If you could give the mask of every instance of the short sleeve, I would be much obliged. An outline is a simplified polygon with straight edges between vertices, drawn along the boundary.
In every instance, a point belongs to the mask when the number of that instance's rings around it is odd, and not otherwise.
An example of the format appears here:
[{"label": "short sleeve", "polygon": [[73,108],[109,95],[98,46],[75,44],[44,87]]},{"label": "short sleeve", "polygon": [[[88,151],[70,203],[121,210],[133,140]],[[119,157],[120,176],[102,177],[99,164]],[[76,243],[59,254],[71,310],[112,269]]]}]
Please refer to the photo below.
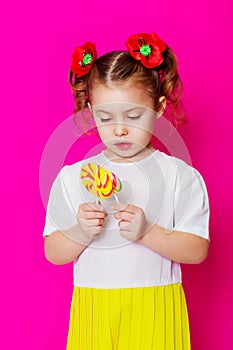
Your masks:
[{"label": "short sleeve", "polygon": [[55,231],[61,231],[72,227],[77,224],[77,220],[76,215],[72,208],[69,197],[67,193],[64,181],[64,173],[68,166],[64,166],[60,171],[55,179],[53,183],[50,191],[49,198],[47,206],[45,222],[43,233],[44,237],[50,234]]},{"label": "short sleeve", "polygon": [[209,217],[210,215],[209,200],[206,186],[202,176],[195,168],[186,165],[185,167],[181,167],[178,173],[176,181],[175,197],[174,218],[174,229],[179,231],[183,231],[189,233],[195,234],[204,238],[210,241],[209,230]]}]

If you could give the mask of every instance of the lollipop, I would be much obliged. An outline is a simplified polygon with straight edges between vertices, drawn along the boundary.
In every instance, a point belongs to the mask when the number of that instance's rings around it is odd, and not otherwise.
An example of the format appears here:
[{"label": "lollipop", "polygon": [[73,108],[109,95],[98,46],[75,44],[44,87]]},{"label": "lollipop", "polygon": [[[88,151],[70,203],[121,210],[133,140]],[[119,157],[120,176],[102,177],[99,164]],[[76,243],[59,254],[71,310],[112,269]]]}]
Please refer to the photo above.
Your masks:
[{"label": "lollipop", "polygon": [[120,180],[114,173],[109,170],[105,169],[99,165],[92,163],[88,163],[83,166],[80,173],[80,176],[83,184],[88,191],[94,194],[97,198],[101,198],[105,199],[109,198],[112,194],[114,195],[117,202],[118,202],[118,198],[115,194],[120,192],[122,188],[122,185]]}]

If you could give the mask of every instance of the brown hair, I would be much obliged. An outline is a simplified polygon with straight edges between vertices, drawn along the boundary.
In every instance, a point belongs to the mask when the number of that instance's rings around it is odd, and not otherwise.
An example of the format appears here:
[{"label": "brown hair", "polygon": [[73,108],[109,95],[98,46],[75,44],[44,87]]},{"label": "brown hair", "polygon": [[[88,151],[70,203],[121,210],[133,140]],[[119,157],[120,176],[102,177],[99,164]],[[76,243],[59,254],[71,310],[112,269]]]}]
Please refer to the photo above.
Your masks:
[{"label": "brown hair", "polygon": [[[165,96],[167,102],[167,106],[164,113],[169,117],[169,113],[173,117],[176,124],[183,124],[187,122],[184,111],[183,104],[180,99],[182,94],[183,87],[182,82],[179,76],[177,66],[177,58],[174,52],[167,46],[162,55],[164,59],[160,66],[150,69],[143,66],[141,62],[136,60],[130,55],[128,51],[112,51],[103,55],[94,61],[93,65],[88,74],[79,78],[70,70],[69,75],[69,82],[71,86],[75,104],[74,115],[80,111],[84,114],[84,110],[88,107],[87,103],[91,101],[91,95],[94,84],[100,84],[107,87],[111,85],[120,85],[124,83],[135,84],[141,84],[149,95],[154,99],[155,110],[159,110],[160,106],[159,99],[161,96]],[[92,117],[90,113],[86,116],[82,114],[84,122],[88,125],[88,121]],[[170,113],[167,112],[169,108]]]}]

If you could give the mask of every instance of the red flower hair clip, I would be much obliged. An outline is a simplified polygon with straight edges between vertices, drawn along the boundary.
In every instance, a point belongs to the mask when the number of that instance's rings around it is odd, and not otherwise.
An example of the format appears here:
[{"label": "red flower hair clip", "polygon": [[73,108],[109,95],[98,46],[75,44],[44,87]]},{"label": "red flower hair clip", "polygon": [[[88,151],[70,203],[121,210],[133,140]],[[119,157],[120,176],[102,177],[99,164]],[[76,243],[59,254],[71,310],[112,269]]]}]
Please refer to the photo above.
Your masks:
[{"label": "red flower hair clip", "polygon": [[88,41],[83,45],[79,47],[76,47],[72,56],[72,60],[71,67],[72,72],[78,76],[76,77],[80,77],[88,73],[97,57],[96,45]]},{"label": "red flower hair clip", "polygon": [[134,34],[129,37],[127,42],[125,43],[128,50],[130,54],[134,59],[139,60],[147,68],[153,68],[158,66],[162,63],[164,59],[161,54],[166,48],[166,44],[159,38],[157,34],[153,33],[149,34],[143,33]]}]

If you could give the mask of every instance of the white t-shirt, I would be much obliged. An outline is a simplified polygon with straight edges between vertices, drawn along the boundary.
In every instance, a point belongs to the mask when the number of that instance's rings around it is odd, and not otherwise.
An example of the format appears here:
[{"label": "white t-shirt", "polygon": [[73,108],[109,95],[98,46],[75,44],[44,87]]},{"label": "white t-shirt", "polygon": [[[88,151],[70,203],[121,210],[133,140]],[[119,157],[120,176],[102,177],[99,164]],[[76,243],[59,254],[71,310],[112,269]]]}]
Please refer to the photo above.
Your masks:
[{"label": "white t-shirt", "polygon": [[[57,230],[67,229],[77,224],[77,213],[79,205],[83,202],[94,202],[96,197],[85,189],[80,178],[80,170],[83,165],[90,162],[98,164],[113,172],[121,179],[122,189],[118,195],[119,203],[130,203],[143,209],[146,217],[149,221],[166,228],[168,233],[174,230],[183,231],[197,235],[209,240],[209,204],[208,195],[204,180],[198,171],[183,161],[158,150],[156,150],[147,157],[137,162],[122,163],[112,162],[104,155],[104,151],[90,158],[63,167],[57,176],[51,189],[47,209],[46,218],[43,236],[48,235]],[[99,288],[122,288],[155,286],[181,282],[182,280],[180,264],[160,255],[136,241],[129,241],[119,234],[118,220],[110,213],[106,219],[101,235],[91,242],[74,262],[73,279],[76,286]]]}]

